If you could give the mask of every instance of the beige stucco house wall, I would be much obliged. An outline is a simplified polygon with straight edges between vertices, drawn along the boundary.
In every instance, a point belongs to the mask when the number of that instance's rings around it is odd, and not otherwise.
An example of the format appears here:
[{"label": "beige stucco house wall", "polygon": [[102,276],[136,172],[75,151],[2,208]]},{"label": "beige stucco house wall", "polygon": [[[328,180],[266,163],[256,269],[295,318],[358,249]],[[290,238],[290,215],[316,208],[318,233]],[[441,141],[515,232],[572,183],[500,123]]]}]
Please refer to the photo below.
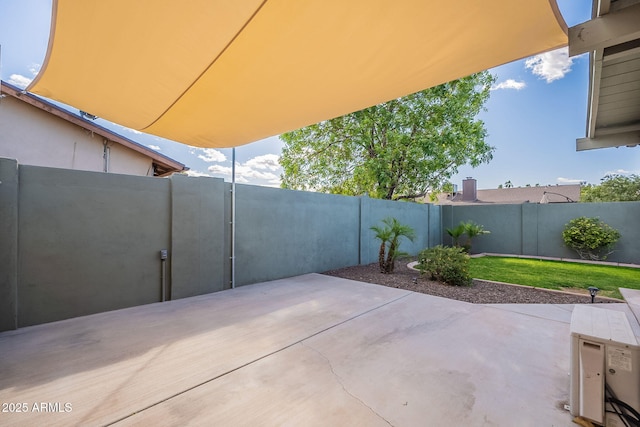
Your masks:
[{"label": "beige stucco house wall", "polygon": [[2,82],[3,96],[0,100],[0,157],[16,159],[20,164],[103,172],[145,176],[162,176],[186,169],[184,165],[109,130],[96,125],[92,121],[80,117],[32,95],[14,91],[18,89]]}]

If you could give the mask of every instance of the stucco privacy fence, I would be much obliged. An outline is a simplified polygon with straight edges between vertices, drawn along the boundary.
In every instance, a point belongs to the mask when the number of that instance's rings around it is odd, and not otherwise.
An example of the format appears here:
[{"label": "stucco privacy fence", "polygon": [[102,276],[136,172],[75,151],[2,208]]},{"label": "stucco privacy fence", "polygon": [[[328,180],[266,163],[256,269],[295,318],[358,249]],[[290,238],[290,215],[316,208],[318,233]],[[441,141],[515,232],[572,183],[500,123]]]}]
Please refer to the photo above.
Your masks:
[{"label": "stucco privacy fence", "polygon": [[[20,165],[13,159],[0,159],[0,331],[161,301],[162,275],[166,272],[166,299],[175,299],[224,290],[230,288],[230,221],[231,185],[221,179],[175,175],[169,178],[142,177]],[[415,229],[417,237],[413,242],[403,241],[402,250],[414,255],[425,248],[448,242],[445,229],[462,221],[473,220],[492,232],[474,241],[474,251],[506,254],[571,258],[577,257],[562,244],[561,231],[565,223],[577,216],[598,216],[623,234],[609,261],[635,264],[640,258],[640,226],[640,202],[596,204],[461,206],[441,206],[304,192],[244,185],[236,185],[236,286],[361,264],[377,261],[379,243],[369,228],[387,217],[393,217]],[[166,270],[159,254],[167,250]]]}]

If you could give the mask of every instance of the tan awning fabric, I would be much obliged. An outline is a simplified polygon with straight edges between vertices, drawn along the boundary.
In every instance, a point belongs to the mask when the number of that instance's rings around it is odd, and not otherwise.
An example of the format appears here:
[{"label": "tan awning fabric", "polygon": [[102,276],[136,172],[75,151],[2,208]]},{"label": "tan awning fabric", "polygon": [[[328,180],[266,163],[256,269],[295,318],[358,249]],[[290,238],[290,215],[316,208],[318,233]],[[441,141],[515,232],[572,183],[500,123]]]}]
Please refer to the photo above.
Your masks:
[{"label": "tan awning fabric", "polygon": [[329,119],[492,67],[566,45],[566,27],[554,0],[460,0],[453,2],[422,0],[108,0],[54,0],[52,31],[46,63],[28,90],[125,126],[192,145],[206,147],[233,147]]}]

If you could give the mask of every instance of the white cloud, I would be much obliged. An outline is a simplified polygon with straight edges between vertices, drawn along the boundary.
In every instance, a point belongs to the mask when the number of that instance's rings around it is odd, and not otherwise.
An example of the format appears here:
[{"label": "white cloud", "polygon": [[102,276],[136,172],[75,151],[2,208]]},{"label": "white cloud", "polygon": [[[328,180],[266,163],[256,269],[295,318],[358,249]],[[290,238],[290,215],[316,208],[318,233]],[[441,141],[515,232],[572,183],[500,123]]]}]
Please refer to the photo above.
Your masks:
[{"label": "white cloud", "polygon": [[533,74],[545,79],[548,84],[555,80],[563,78],[567,73],[571,71],[571,67],[573,63],[573,58],[570,58],[568,54],[568,48],[565,47],[528,58],[525,62],[526,69],[531,69]]},{"label": "white cloud", "polygon": [[33,76],[34,78],[38,74],[41,68],[41,64],[34,63],[29,67],[29,71]]},{"label": "white cloud", "polygon": [[279,178],[276,179],[268,181],[268,186],[273,187],[280,187],[281,183],[281,179]]},{"label": "white cloud", "polygon": [[[232,168],[230,167],[219,165],[213,165],[208,167],[208,171],[212,173],[214,176],[223,177],[232,177]],[[235,181],[238,183],[250,183],[242,174],[240,169],[240,165],[236,164],[236,172]]]},{"label": "white cloud", "polygon": [[206,162],[223,162],[227,160],[226,156],[221,152],[217,150],[212,148],[207,148],[191,147],[190,153],[193,154],[202,153],[198,155],[198,158]]},{"label": "white cloud", "polygon": [[[267,154],[254,157],[243,163],[236,162],[235,167],[235,179],[237,183],[248,183],[257,185],[280,186],[280,178],[278,170],[280,169],[279,156],[275,154]],[[225,155],[214,149],[204,149],[196,147],[191,147],[190,153],[194,155],[200,153],[198,157],[203,160],[210,162],[215,162],[219,164],[213,164],[207,167],[207,172],[212,176],[225,178],[229,182],[232,177],[232,168]]]},{"label": "white cloud", "polygon": [[161,147],[157,145],[149,144],[148,147],[152,149],[157,151],[161,151]]},{"label": "white cloud", "polygon": [[236,166],[236,174],[247,178],[251,178],[265,180],[271,181],[270,180],[278,179],[278,176],[272,173],[268,172],[261,172],[257,171],[245,166]]},{"label": "white cloud", "polygon": [[143,133],[137,130],[122,126],[122,128],[123,130],[137,135],[141,135]]},{"label": "white cloud", "polygon": [[236,172],[237,176],[241,176],[247,178],[251,178],[263,180],[271,180],[276,179],[279,177],[273,173],[267,172],[262,172],[254,169],[250,166],[247,165],[248,162],[244,164],[236,164]]},{"label": "white cloud", "polygon": [[12,74],[7,81],[10,84],[18,87],[22,89],[26,88],[32,81],[34,79],[17,74]]},{"label": "white cloud", "polygon": [[187,173],[186,174],[191,177],[211,177],[211,175],[193,170],[189,170],[185,172]]},{"label": "white cloud", "polygon": [[628,171],[623,169],[619,169],[615,171],[608,171],[604,174],[607,175],[625,175],[638,174],[638,172]]},{"label": "white cloud", "polygon": [[[246,179],[248,178],[271,181],[280,178],[276,175],[269,172],[262,172],[255,170],[248,166],[236,163],[236,182],[250,182]],[[208,171],[216,175],[219,175],[231,177],[232,173],[232,168],[230,167],[219,165],[213,165],[208,168]]]},{"label": "white cloud", "polygon": [[583,179],[575,179],[560,177],[558,177],[557,180],[558,183],[565,184],[579,184],[585,182],[587,182]]},{"label": "white cloud", "polygon": [[213,165],[209,167],[208,166],[207,170],[212,173],[219,175],[227,176],[231,176],[232,172],[232,168],[230,167],[223,166],[219,165]]},{"label": "white cloud", "polygon": [[497,84],[491,87],[492,91],[496,90],[505,89],[511,89],[520,90],[526,87],[526,83],[523,81],[516,81],[513,79],[508,79],[505,81]]},{"label": "white cloud", "polygon": [[267,169],[273,171],[277,170],[280,166],[279,161],[279,156],[274,154],[267,154],[265,155],[257,156],[247,161],[244,165],[253,168],[262,170]]},{"label": "white cloud", "polygon": [[31,77],[27,77],[19,74],[12,74],[7,81],[8,83],[18,87],[22,89],[26,88],[33,80],[39,72],[42,64],[32,64],[29,68],[29,72],[31,73]]}]

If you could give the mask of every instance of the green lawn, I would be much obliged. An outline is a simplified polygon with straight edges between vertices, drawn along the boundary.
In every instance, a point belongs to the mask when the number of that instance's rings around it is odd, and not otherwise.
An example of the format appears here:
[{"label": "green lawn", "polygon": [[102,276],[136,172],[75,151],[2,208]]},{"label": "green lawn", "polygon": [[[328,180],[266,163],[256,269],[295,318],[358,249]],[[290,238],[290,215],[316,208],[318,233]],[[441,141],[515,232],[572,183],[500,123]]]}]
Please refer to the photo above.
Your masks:
[{"label": "green lawn", "polygon": [[640,269],[633,268],[587,264],[569,262],[501,257],[485,257],[471,258],[470,265],[471,277],[475,278],[551,289],[575,291],[586,290],[589,286],[594,286],[600,289],[599,295],[617,298],[622,298],[618,288],[640,289]]}]

